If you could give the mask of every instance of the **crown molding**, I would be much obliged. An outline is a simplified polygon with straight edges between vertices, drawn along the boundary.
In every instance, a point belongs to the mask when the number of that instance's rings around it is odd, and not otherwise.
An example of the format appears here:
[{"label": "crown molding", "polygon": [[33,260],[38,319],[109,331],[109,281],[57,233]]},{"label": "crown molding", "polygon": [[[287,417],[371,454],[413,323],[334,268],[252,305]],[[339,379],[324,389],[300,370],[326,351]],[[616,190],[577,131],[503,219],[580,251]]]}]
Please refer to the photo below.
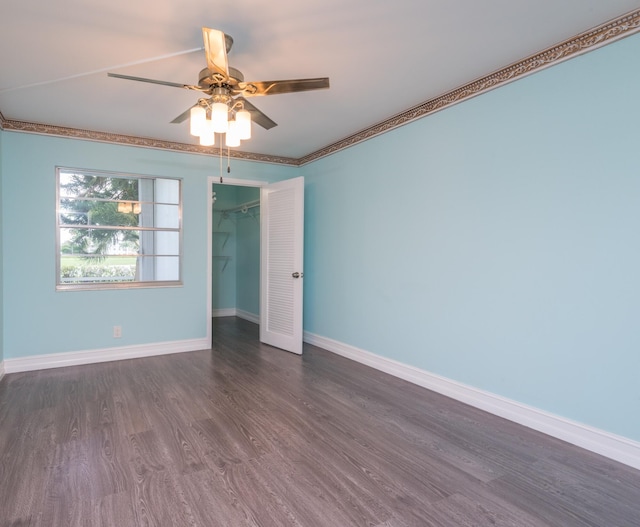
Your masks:
[{"label": "crown molding", "polygon": [[[174,142],[112,133],[37,123],[27,122],[2,118],[1,124],[4,130],[71,138],[133,146],[215,156],[219,156],[219,148]],[[259,162],[287,165],[297,165],[297,159],[287,157],[236,151],[231,151],[230,156],[235,159],[241,159]]]},{"label": "crown molding", "polygon": [[[300,158],[293,158],[235,151],[229,153],[232,158],[260,162],[297,166],[301,166],[330,155],[446,108],[539,71],[632,35],[640,31],[640,8],[603,24],[472,82],[420,104],[392,117],[331,144]],[[203,147],[196,145],[94,131],[84,130],[5,119],[0,112],[0,129],[75,138],[143,147],[217,156],[219,152],[213,147]]]},{"label": "crown molding", "polygon": [[596,49],[600,47],[636,33],[640,30],[640,8],[576,36],[497,71],[428,101],[420,104],[390,118],[298,159],[298,164],[303,165],[332,154],[443,109],[559,63]]}]

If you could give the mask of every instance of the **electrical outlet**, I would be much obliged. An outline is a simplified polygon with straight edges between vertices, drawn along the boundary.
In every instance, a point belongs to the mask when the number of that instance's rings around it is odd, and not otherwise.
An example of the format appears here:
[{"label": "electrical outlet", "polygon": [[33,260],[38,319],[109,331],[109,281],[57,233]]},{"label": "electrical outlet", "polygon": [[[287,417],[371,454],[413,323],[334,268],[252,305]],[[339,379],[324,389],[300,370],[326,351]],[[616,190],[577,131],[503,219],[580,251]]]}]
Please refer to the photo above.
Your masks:
[{"label": "electrical outlet", "polygon": [[114,326],[113,327],[113,338],[121,338],[122,336],[122,327],[118,325]]}]

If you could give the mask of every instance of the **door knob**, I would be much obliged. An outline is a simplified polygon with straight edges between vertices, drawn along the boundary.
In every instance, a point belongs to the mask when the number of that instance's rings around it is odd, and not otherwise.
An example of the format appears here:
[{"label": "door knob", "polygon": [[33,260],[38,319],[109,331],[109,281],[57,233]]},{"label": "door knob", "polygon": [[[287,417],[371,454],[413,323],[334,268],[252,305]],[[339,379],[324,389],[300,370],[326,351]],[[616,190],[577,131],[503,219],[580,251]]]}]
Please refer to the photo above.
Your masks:
[{"label": "door knob", "polygon": [[292,272],[292,277],[295,278],[299,278],[303,277],[303,273],[298,272],[294,272],[293,274]]}]

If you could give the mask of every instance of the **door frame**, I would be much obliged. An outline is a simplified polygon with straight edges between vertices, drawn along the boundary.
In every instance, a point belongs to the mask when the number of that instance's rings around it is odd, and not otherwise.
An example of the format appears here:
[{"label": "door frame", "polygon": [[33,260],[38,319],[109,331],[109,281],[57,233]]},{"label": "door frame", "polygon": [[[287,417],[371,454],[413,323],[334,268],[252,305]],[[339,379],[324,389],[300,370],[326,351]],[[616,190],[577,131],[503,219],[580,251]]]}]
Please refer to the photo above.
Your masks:
[{"label": "door frame", "polygon": [[212,296],[213,248],[213,185],[223,185],[238,186],[257,187],[261,188],[267,186],[271,182],[264,180],[248,180],[232,178],[224,178],[221,183],[219,176],[208,176],[207,181],[208,188],[207,193],[208,212],[207,219],[207,289],[206,326],[207,342],[212,343]]}]

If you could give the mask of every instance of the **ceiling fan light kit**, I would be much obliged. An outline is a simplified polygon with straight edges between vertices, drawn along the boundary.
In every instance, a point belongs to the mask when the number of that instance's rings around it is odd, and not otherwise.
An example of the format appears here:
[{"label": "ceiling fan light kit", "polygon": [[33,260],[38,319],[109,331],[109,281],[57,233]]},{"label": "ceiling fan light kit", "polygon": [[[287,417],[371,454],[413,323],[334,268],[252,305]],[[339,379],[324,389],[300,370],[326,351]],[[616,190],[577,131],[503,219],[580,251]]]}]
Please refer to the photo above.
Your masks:
[{"label": "ceiling fan light kit", "polygon": [[[190,134],[200,138],[200,146],[213,146],[215,142],[215,134],[225,134],[225,145],[229,147],[235,147],[240,145],[240,140],[251,139],[251,113],[242,107],[242,102],[237,103],[230,107],[226,102],[212,102],[202,98],[199,103],[190,109]],[[240,109],[236,110],[237,105],[240,105]]]},{"label": "ceiling fan light kit", "polygon": [[207,67],[200,71],[198,85],[188,85],[111,73],[107,76],[199,91],[210,98],[200,98],[195,105],[172,121],[172,123],[181,123],[189,117],[190,123],[190,134],[199,138],[200,146],[214,146],[216,134],[224,134],[226,147],[238,147],[241,141],[251,139],[251,121],[255,122],[266,130],[278,125],[247,100],[246,97],[271,95],[329,88],[329,77],[320,78],[245,82],[243,74],[238,70],[228,65],[227,55],[233,44],[233,39],[221,31],[204,27],[202,29]]}]

